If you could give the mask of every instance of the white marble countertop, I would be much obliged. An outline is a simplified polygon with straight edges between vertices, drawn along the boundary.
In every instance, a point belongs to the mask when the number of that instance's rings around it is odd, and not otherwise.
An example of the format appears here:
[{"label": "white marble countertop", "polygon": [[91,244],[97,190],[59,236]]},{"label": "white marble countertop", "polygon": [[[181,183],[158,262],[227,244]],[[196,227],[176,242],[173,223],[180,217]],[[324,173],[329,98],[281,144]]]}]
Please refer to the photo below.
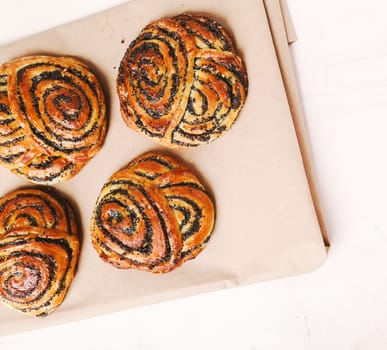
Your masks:
[{"label": "white marble countertop", "polygon": [[[1,349],[134,349],[224,349],[253,350],[296,349],[385,350],[387,346],[387,46],[386,2],[382,0],[362,1],[358,0],[287,0],[299,39],[292,46],[300,83],[315,160],[323,207],[332,245],[327,262],[315,272],[305,275],[216,292],[149,306],[37,331],[0,338]],[[1,21],[0,44],[76,19],[123,2],[122,0],[65,1],[33,0],[12,0],[1,4]]]}]

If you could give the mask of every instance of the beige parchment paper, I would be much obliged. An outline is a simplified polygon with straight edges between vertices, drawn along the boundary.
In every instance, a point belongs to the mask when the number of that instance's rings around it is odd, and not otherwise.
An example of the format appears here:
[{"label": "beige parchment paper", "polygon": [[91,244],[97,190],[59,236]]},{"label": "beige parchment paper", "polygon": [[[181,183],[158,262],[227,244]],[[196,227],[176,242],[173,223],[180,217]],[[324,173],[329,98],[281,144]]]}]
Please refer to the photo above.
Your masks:
[{"label": "beige parchment paper", "polygon": [[329,242],[328,231],[326,227],[320,202],[315,169],[313,162],[313,157],[303,108],[294,67],[292,55],[289,49],[289,44],[293,43],[296,39],[296,33],[285,0],[264,0],[265,7],[270,28],[286,92],[300,149],[312,196],[323,239],[327,249],[330,244]]},{"label": "beige parchment paper", "polygon": [[[83,232],[81,258],[76,276],[64,302],[58,310],[46,318],[36,319],[20,314],[0,305],[0,336],[81,319],[184,296],[312,271],[325,261],[326,253],[293,121],[291,110],[271,32],[264,3],[260,0],[158,0],[134,0],[120,6],[90,17],[30,37],[0,48],[0,61],[31,54],[73,55],[89,62],[102,81],[110,101],[110,125],[104,147],[90,163],[73,179],[55,187],[74,201],[80,214]],[[239,51],[246,64],[249,76],[249,94],[240,116],[231,131],[215,142],[192,150],[168,151],[127,128],[121,118],[115,90],[115,80],[120,60],[129,44],[146,24],[159,18],[176,15],[183,12],[200,13],[210,15],[217,19],[232,33]],[[106,179],[136,156],[148,150],[163,150],[175,155],[193,169],[205,183],[216,201],[217,221],[210,244],[198,257],[169,274],[156,275],[134,270],[118,270],[104,263],[98,258],[91,245],[88,232],[91,214],[98,194]],[[0,167],[0,196],[27,183]],[[277,15],[284,21],[283,16],[274,11],[270,15]]]}]

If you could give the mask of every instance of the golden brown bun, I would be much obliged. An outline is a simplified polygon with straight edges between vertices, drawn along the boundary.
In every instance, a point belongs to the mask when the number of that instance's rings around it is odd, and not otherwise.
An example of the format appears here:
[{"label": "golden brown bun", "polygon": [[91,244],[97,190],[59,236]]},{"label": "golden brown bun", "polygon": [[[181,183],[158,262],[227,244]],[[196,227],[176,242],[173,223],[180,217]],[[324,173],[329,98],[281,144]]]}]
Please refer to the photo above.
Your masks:
[{"label": "golden brown bun", "polygon": [[36,56],[30,56],[9,61],[0,66],[0,163],[16,174],[34,183],[47,184],[52,184],[69,179],[76,175],[83,167],[101,148],[106,134],[107,122],[105,101],[102,89],[98,80],[85,64],[77,59],[68,57]]},{"label": "golden brown bun", "polygon": [[142,155],[133,160],[128,166],[114,174],[104,185],[97,201],[91,224],[91,238],[94,247],[103,260],[119,268],[135,268],[156,273],[164,273],[172,270],[181,265],[184,261],[195,258],[205,247],[209,240],[213,229],[215,213],[213,203],[205,189],[195,175],[187,168],[171,157],[160,153],[150,152]]},{"label": "golden brown bun", "polygon": [[162,19],[147,26],[130,45],[121,62],[117,79],[117,87],[122,117],[129,127],[168,147],[193,147],[213,141],[229,130],[236,119],[246,99],[248,84],[247,74],[241,58],[237,55],[230,37],[221,25],[211,18],[203,16],[181,15],[171,19]]},{"label": "golden brown bun", "polygon": [[0,300],[10,307],[16,310],[32,316],[46,316],[57,308],[62,302],[73,279],[79,254],[79,240],[77,227],[73,211],[70,205],[55,192],[49,189],[24,189],[9,193],[0,198]]}]

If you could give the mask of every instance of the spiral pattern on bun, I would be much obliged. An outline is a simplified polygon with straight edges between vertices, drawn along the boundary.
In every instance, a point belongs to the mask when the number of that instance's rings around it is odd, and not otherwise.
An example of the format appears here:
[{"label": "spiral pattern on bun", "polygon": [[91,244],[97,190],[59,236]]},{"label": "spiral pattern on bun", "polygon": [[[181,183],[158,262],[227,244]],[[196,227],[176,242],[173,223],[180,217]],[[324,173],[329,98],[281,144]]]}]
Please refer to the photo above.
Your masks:
[{"label": "spiral pattern on bun", "polygon": [[164,273],[172,270],[179,266],[185,261],[195,258],[205,247],[209,240],[213,229],[215,212],[213,203],[204,187],[191,171],[173,158],[163,154],[150,152],[142,155],[133,160],[128,166],[114,174],[104,185],[97,201],[91,224],[91,238],[94,247],[103,260],[119,268],[135,268],[156,273]]},{"label": "spiral pattern on bun", "polygon": [[101,148],[106,134],[107,123],[105,101],[99,81],[86,65],[77,59],[68,57],[36,56],[30,56],[14,60],[3,64],[0,68],[0,162],[15,173],[30,181],[37,183],[51,184],[71,178],[79,172],[82,168]]},{"label": "spiral pattern on bun", "polygon": [[213,141],[229,130],[237,118],[246,98],[248,86],[247,74],[241,58],[237,55],[230,37],[221,25],[213,19],[203,16],[181,15],[171,19],[162,19],[148,25],[130,45],[121,62],[117,79],[117,87],[123,119],[129,127],[169,147],[193,147]]},{"label": "spiral pattern on bun", "polygon": [[63,301],[74,276],[79,253],[79,242],[78,233],[73,211],[70,205],[54,191],[47,189],[24,189],[12,192],[0,198],[0,300],[10,307],[16,310],[32,316],[46,316],[55,310]]},{"label": "spiral pattern on bun", "polygon": [[0,162],[7,167],[12,167],[13,162],[27,151],[26,145],[24,141],[25,137],[24,135],[23,126],[19,122],[12,114],[8,97],[8,75],[2,66],[0,66]]}]

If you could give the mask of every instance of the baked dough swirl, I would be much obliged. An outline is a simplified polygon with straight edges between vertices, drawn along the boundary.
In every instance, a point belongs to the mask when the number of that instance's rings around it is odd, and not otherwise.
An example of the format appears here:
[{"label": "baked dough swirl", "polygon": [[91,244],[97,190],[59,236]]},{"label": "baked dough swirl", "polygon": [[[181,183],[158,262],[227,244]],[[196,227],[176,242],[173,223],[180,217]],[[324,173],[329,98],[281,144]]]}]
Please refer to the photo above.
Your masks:
[{"label": "baked dough swirl", "polygon": [[70,205],[54,191],[47,189],[24,189],[12,192],[0,198],[0,300],[10,307],[16,310],[32,316],[45,316],[54,311],[62,302],[73,279],[79,253],[79,242],[78,233],[73,211]]},{"label": "baked dough swirl", "polygon": [[82,168],[101,148],[105,137],[107,124],[105,100],[100,84],[95,76],[86,65],[77,59],[68,57],[36,56],[29,56],[7,62],[0,67],[0,162],[13,172],[32,182],[47,184],[53,184],[70,178],[77,174]]},{"label": "baked dough swirl", "polygon": [[103,260],[119,268],[135,268],[156,273],[164,273],[172,270],[179,266],[185,261],[195,258],[205,247],[209,240],[213,229],[215,212],[213,203],[204,187],[191,171],[173,158],[163,154],[150,152],[142,155],[133,160],[128,166],[114,174],[104,185],[97,201],[91,224],[91,238],[95,249]]},{"label": "baked dough swirl", "polygon": [[247,74],[241,58],[237,55],[231,39],[222,26],[213,19],[203,16],[181,15],[171,19],[162,19],[148,25],[130,45],[121,62],[117,79],[117,89],[120,101],[122,117],[128,126],[160,143],[170,147],[193,147],[213,141],[229,130],[237,118],[246,98],[248,87]]}]

